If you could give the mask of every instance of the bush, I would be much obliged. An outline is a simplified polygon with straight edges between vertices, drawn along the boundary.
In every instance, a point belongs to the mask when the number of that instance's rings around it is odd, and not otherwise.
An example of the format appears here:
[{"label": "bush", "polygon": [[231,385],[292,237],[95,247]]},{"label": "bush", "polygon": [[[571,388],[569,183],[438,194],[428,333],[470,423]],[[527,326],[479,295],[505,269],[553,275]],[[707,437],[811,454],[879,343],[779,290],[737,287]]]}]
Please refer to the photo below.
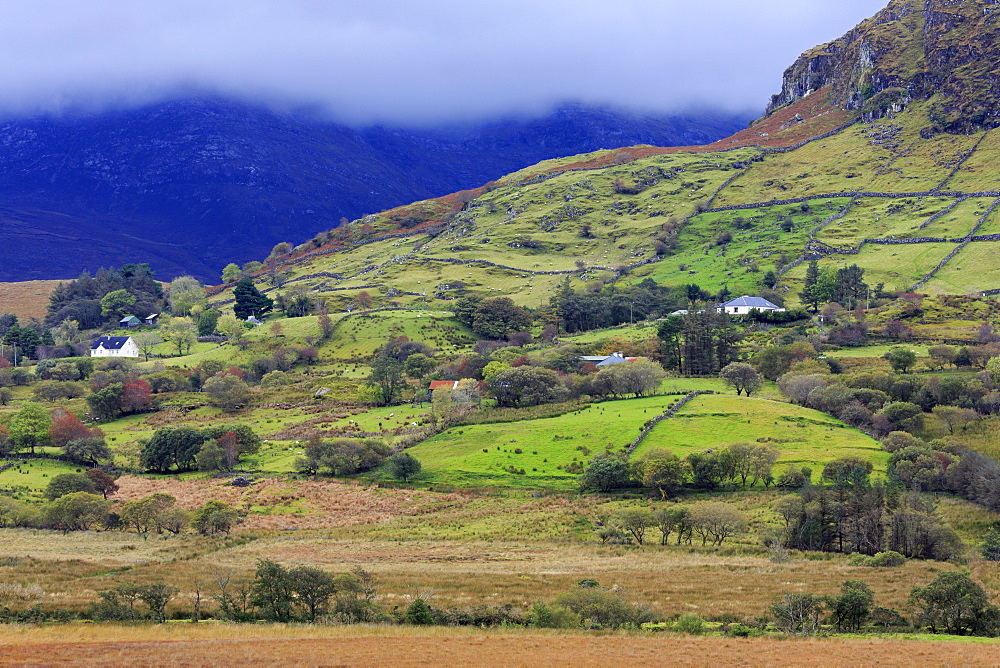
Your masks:
[{"label": "bush", "polygon": [[641,605],[629,603],[619,593],[596,587],[576,588],[557,597],[555,604],[569,609],[582,617],[590,627],[617,628],[624,626],[636,626],[652,620],[654,616],[651,610]]},{"label": "bush", "polygon": [[859,554],[852,555],[849,561],[851,565],[858,566],[884,568],[903,566],[907,560],[903,555],[895,551],[889,550],[890,551],[880,552],[871,556]]},{"label": "bush", "polygon": [[582,624],[582,619],[580,615],[566,607],[559,605],[547,605],[537,601],[532,607],[529,613],[529,625],[538,628],[579,628]]},{"label": "bush", "polygon": [[673,623],[673,630],[692,635],[700,635],[704,633],[705,629],[705,622],[700,616],[692,614],[683,614]]}]

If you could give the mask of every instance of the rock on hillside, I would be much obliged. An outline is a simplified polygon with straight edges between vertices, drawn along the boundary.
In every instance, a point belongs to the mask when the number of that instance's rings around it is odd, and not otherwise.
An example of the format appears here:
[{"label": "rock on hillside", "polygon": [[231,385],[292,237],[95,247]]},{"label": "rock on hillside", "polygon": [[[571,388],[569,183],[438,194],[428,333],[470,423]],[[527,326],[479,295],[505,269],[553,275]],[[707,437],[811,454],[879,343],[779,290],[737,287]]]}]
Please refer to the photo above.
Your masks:
[{"label": "rock on hillside", "polygon": [[997,35],[1000,30],[1000,0],[891,0],[887,7],[840,38],[806,52],[784,73],[782,91],[773,97],[768,113],[829,85],[832,89],[831,103],[846,109],[863,111],[867,119],[876,119],[916,101],[929,100],[927,134],[942,131],[964,133],[980,128],[1000,126],[1000,82],[994,74],[998,53]]}]

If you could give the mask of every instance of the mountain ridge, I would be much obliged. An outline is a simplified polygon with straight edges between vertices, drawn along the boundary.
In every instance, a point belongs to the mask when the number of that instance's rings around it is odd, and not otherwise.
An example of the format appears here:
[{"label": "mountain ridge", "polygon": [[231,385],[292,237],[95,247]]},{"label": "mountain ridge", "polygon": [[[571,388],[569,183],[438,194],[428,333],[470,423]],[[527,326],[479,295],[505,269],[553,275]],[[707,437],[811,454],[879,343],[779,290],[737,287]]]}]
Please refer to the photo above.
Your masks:
[{"label": "mountain ridge", "polygon": [[[566,108],[544,119],[500,122],[446,131],[369,128],[360,130],[214,98],[200,98],[167,102],[138,109],[71,118],[40,118],[0,123],[0,275],[0,279],[71,278],[85,270],[132,261],[149,261],[163,279],[186,273],[212,281],[227,262],[244,261],[266,254],[275,243],[297,238],[385,208],[478,185],[546,157],[591,150],[611,136],[621,145],[657,140],[687,144],[687,137],[723,136],[743,125],[743,118],[659,119],[588,108]],[[68,239],[54,243],[52,231]],[[36,257],[49,257],[51,262],[39,264]],[[547,135],[549,145],[535,140]]]}]

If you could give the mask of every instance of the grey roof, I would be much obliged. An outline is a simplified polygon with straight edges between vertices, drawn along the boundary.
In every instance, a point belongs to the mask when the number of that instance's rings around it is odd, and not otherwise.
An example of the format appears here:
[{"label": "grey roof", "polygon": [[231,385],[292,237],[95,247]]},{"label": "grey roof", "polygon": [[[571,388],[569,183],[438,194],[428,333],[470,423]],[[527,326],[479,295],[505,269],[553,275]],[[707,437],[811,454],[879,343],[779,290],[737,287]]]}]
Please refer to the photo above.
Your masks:
[{"label": "grey roof", "polygon": [[103,345],[103,348],[117,350],[123,347],[131,337],[125,336],[102,336],[93,342],[90,349],[95,349]]},{"label": "grey roof", "polygon": [[766,299],[759,297],[750,297],[745,295],[726,302],[718,307],[733,307],[760,308],[776,309],[781,308]]},{"label": "grey roof", "polygon": [[604,366],[608,366],[627,362],[627,359],[620,353],[613,353],[601,362],[600,362],[595,365],[599,367]]}]

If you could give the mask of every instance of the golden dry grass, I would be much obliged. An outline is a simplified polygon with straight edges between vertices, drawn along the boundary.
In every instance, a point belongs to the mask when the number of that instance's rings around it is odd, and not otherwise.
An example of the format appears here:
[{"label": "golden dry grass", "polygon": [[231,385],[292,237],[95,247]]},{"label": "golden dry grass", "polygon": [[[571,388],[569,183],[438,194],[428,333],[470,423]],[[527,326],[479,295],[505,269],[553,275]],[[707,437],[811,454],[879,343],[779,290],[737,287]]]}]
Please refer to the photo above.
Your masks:
[{"label": "golden dry grass", "polygon": [[56,280],[36,280],[32,281],[0,283],[0,313],[10,313],[16,315],[21,319],[44,317],[49,303],[49,297],[52,291],[60,281]]},{"label": "golden dry grass", "polygon": [[436,509],[463,502],[466,497],[456,494],[435,494],[422,491],[369,488],[329,480],[292,482],[276,479],[262,480],[246,488],[230,486],[226,480],[185,480],[124,476],[117,481],[121,488],[114,498],[122,503],[156,493],[165,493],[174,496],[181,507],[194,509],[213,499],[227,503],[250,513],[236,532],[278,529],[316,529],[385,522],[400,516],[422,514],[430,503]]},{"label": "golden dry grass", "polygon": [[308,628],[273,625],[248,627],[180,624],[156,627],[64,626],[53,628],[0,628],[0,665],[28,664],[109,666],[128,665],[434,665],[547,666],[552,665],[601,666],[609,664],[719,666],[801,665],[806,666],[872,665],[939,666],[948,665],[996,665],[999,646],[996,642],[966,643],[887,638],[784,639],[735,639],[664,634],[559,632],[522,630],[485,631],[471,629],[392,627],[340,627]]}]

